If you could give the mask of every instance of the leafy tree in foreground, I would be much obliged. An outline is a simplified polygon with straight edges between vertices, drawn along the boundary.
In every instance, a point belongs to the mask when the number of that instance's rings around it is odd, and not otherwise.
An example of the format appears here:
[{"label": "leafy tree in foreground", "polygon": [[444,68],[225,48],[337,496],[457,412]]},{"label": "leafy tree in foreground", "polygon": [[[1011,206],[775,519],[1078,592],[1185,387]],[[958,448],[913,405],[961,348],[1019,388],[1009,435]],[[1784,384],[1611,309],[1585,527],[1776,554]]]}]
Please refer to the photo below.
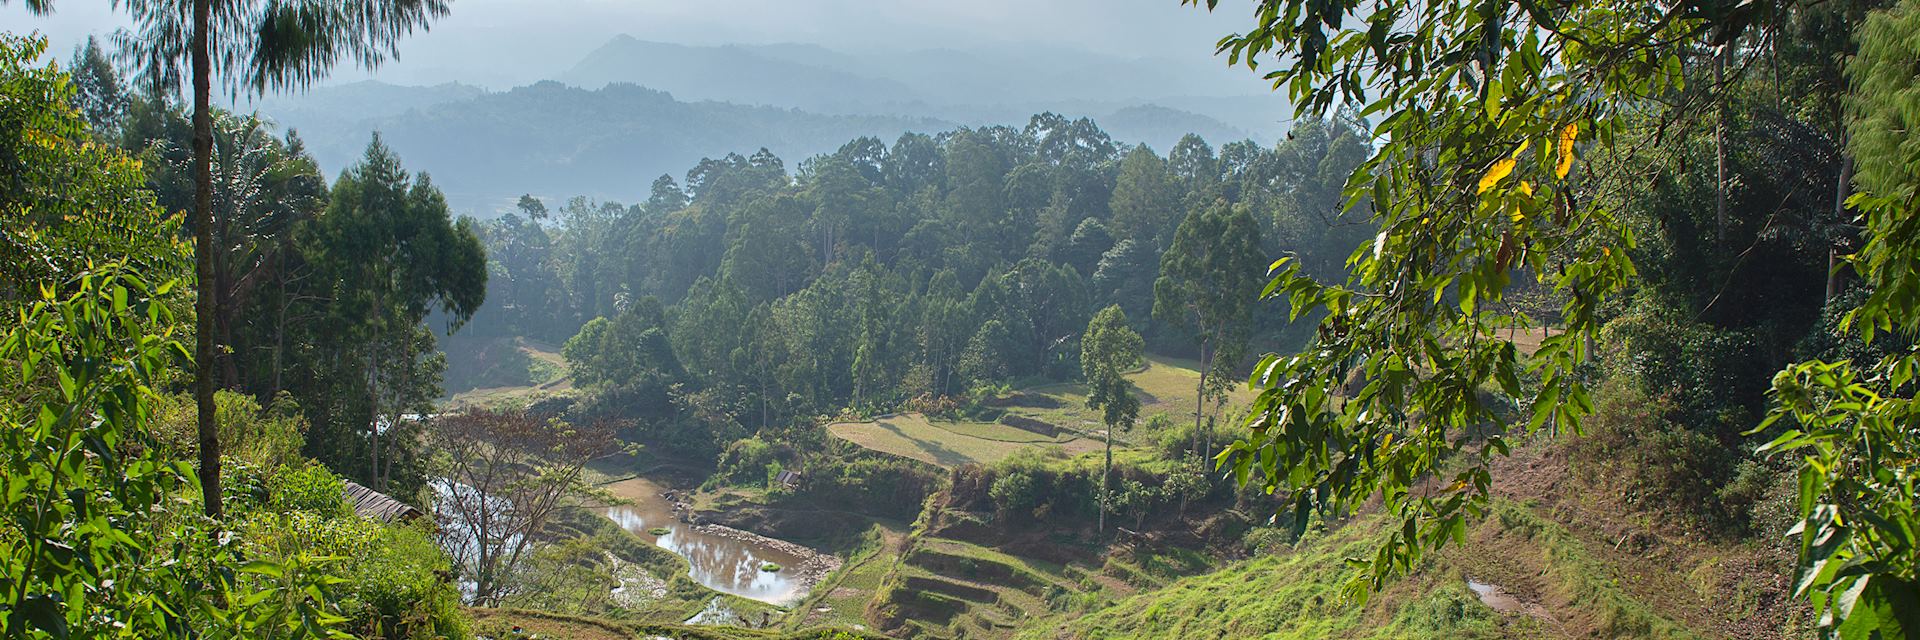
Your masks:
[{"label": "leafy tree in foreground", "polygon": [[[1469,426],[1506,423],[1496,408],[1516,405],[1529,411],[1528,429],[1575,429],[1592,403],[1575,373],[1598,326],[1597,305],[1630,285],[1635,272],[1626,252],[1635,242],[1622,218],[1578,188],[1588,176],[1573,172],[1580,154],[1632,152],[1609,146],[1632,126],[1651,127],[1703,111],[1691,100],[1666,108],[1684,86],[1687,60],[1699,46],[1721,47],[1778,19],[1771,2],[1732,6],[1575,0],[1535,2],[1261,0],[1246,31],[1223,38],[1217,46],[1233,63],[1259,64],[1305,116],[1323,118],[1349,108],[1368,123],[1364,137],[1379,145],[1345,184],[1346,203],[1369,199],[1379,232],[1348,264],[1344,282],[1321,282],[1295,259],[1276,262],[1263,297],[1288,300],[1293,318],[1324,311],[1315,342],[1299,354],[1262,358],[1249,381],[1262,391],[1245,422],[1250,432],[1218,458],[1237,478],[1287,497],[1301,524],[1315,508],[1349,514],[1375,498],[1397,525],[1347,587],[1358,599],[1420,561],[1425,551],[1464,537],[1466,518],[1484,513],[1491,485],[1490,458],[1508,449],[1501,435],[1479,440],[1459,437]],[[1518,273],[1567,300],[1560,314],[1564,333],[1550,338],[1523,364],[1503,330],[1536,324],[1521,312],[1494,308]],[[1450,459],[1466,462],[1439,490],[1414,492],[1414,484]],[[1351,374],[1363,384],[1351,397],[1336,395]]]},{"label": "leafy tree in foreground", "polygon": [[[1776,375],[1771,393],[1777,404],[1766,423],[1782,422],[1792,427],[1762,448],[1765,453],[1799,455],[1799,548],[1802,570],[1796,591],[1811,599],[1827,624],[1843,638],[1906,638],[1920,635],[1920,519],[1916,518],[1916,477],[1920,475],[1920,408],[1914,404],[1920,370],[1920,350],[1910,344],[1873,362],[1802,362]],[[1920,51],[1920,3],[1907,0],[1870,18],[1858,29],[1859,54],[1846,68],[1854,93],[1847,125],[1861,193],[1852,199],[1866,228],[1866,244],[1849,262],[1872,291],[1865,302],[1847,315],[1841,326],[1856,329],[1867,340],[1893,341],[1920,332],[1920,217],[1915,200],[1920,191],[1920,150],[1911,131],[1920,124],[1913,88]]]},{"label": "leafy tree in foreground", "polygon": [[1105,455],[1100,486],[1100,505],[1099,530],[1103,531],[1110,500],[1108,485],[1111,477],[1113,441],[1119,431],[1130,429],[1139,416],[1140,403],[1123,374],[1140,363],[1144,342],[1128,325],[1124,312],[1116,305],[1103,309],[1094,316],[1081,340],[1081,364],[1088,388],[1087,407],[1101,411],[1105,427]]},{"label": "leafy tree in foreground", "polygon": [[[116,34],[116,40],[155,88],[178,87],[182,60],[190,62],[194,103],[194,170],[195,196],[189,224],[195,234],[197,282],[216,282],[217,246],[213,235],[212,132],[212,76],[216,69],[227,77],[228,87],[257,93],[311,85],[344,56],[371,68],[392,54],[398,39],[432,18],[447,14],[446,0],[338,0],[298,3],[239,0],[125,0],[139,32]],[[220,457],[215,422],[215,360],[220,351],[214,319],[221,314],[214,295],[196,297],[196,398],[200,445],[200,473],[205,505],[210,515],[220,516]],[[53,10],[53,0],[26,0],[29,11],[43,14]]]},{"label": "leafy tree in foreground", "polygon": [[[1419,561],[1425,551],[1463,538],[1466,517],[1484,513],[1491,484],[1490,458],[1508,450],[1502,435],[1479,441],[1453,437],[1471,425],[1505,423],[1495,407],[1510,403],[1527,409],[1527,431],[1575,429],[1593,406],[1575,368],[1588,360],[1600,303],[1635,284],[1632,227],[1590,186],[1635,168],[1635,154],[1669,141],[1663,134],[1700,125],[1738,70],[1724,63],[1749,42],[1773,43],[1801,6],[1787,3],[1445,2],[1263,0],[1251,29],[1219,41],[1234,62],[1279,61],[1267,75],[1308,115],[1353,106],[1380,146],[1345,186],[1348,202],[1370,197],[1381,230],[1369,249],[1353,256],[1344,284],[1315,281],[1295,262],[1279,262],[1265,295],[1288,299],[1295,316],[1325,310],[1315,345],[1300,354],[1263,358],[1250,381],[1263,390],[1246,423],[1252,432],[1221,457],[1240,480],[1287,492],[1301,517],[1314,507],[1350,512],[1375,496],[1399,523],[1348,588],[1358,598]],[[1796,365],[1776,378],[1773,420],[1791,429],[1765,448],[1805,454],[1800,479],[1802,572],[1796,588],[1820,609],[1828,632],[1851,638],[1910,636],[1915,607],[1913,377],[1920,362],[1910,350],[1862,371],[1850,363]],[[1850,69],[1859,105],[1850,128],[1860,177],[1867,242],[1854,262],[1873,292],[1851,320],[1867,333],[1915,330],[1920,308],[1920,225],[1913,214],[1912,85],[1918,20],[1910,2],[1864,27],[1860,59]],[[1516,274],[1532,278],[1566,301],[1559,315],[1563,329],[1525,363],[1499,331],[1535,324],[1519,311],[1495,308]],[[1443,490],[1414,492],[1412,484],[1463,452],[1466,465]],[[1687,87],[1691,68],[1711,66],[1714,82],[1703,91]],[[1347,398],[1332,392],[1353,368],[1363,388]]]},{"label": "leafy tree in foreground", "polygon": [[0,302],[38,300],[41,286],[64,286],[92,261],[112,256],[126,256],[155,278],[185,275],[178,260],[186,255],[172,234],[178,222],[165,218],[146,189],[139,163],[110,147],[91,142],[87,123],[71,105],[75,89],[52,65],[38,63],[46,47],[43,39],[0,34],[0,177],[0,284]]}]

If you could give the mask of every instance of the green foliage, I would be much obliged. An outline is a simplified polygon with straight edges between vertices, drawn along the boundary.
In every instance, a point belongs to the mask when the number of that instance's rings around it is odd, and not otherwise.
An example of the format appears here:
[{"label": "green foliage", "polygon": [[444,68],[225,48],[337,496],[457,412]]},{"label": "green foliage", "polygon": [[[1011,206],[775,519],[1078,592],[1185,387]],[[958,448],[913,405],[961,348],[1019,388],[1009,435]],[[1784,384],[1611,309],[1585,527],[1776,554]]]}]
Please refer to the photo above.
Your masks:
[{"label": "green foliage", "polygon": [[343,481],[323,466],[316,463],[308,463],[300,466],[282,465],[269,480],[267,507],[276,512],[302,511],[329,518],[344,516],[350,513],[351,508],[346,499]]},{"label": "green foliage", "polygon": [[1110,431],[1130,429],[1140,410],[1140,403],[1131,390],[1131,383],[1121,376],[1139,365],[1143,352],[1143,339],[1128,326],[1126,316],[1119,306],[1115,305],[1099,311],[1090,322],[1081,340],[1081,366],[1089,388],[1087,407],[1103,411],[1104,421]]},{"label": "green foliage", "polygon": [[221,440],[223,454],[265,468],[305,463],[300,453],[305,445],[304,434],[309,426],[289,392],[283,392],[275,397],[268,407],[262,408],[251,396],[220,390],[216,395],[216,421]]},{"label": "green foliage", "polygon": [[780,464],[781,460],[791,460],[792,452],[789,447],[774,444],[757,435],[732,442],[723,450],[712,478],[734,483],[754,483],[763,480],[764,471],[771,466]]},{"label": "green foliage", "polygon": [[1598,389],[1594,413],[1583,422],[1584,436],[1565,442],[1581,477],[1591,478],[1601,492],[1618,496],[1625,503],[1666,515],[1677,523],[1702,528],[1738,531],[1745,513],[1726,508],[1717,497],[1718,489],[1728,482],[1737,459],[1714,438],[1672,420],[1674,415],[1683,415],[1670,395],[1651,396],[1626,384],[1611,381]]},{"label": "green foliage", "polygon": [[[1801,568],[1795,594],[1810,599],[1829,632],[1844,638],[1909,637],[1920,633],[1920,548],[1916,546],[1914,474],[1920,443],[1913,433],[1915,372],[1920,369],[1920,352],[1909,345],[1875,361],[1809,361],[1793,364],[1775,376],[1771,393],[1776,406],[1755,434],[1776,423],[1786,429],[1760,450],[1765,454],[1798,456],[1798,537]],[[1865,246],[1848,260],[1869,286],[1868,298],[1841,323],[1842,332],[1852,329],[1870,343],[1878,333],[1913,333],[1920,313],[1920,228],[1913,214],[1913,196],[1920,182],[1913,172],[1914,146],[1902,123],[1913,121],[1912,71],[1920,53],[1913,35],[1920,31],[1920,4],[1903,2],[1869,17],[1858,31],[1859,55],[1846,65],[1854,93],[1847,123],[1852,154],[1861,161],[1856,178],[1864,192],[1851,200],[1865,228]]]},{"label": "green foliage", "polygon": [[41,285],[67,286],[93,262],[122,257],[156,280],[186,275],[190,249],[178,241],[177,220],[164,216],[145,186],[141,163],[116,149],[90,141],[88,122],[70,105],[76,92],[68,78],[51,64],[41,64],[45,40],[0,33],[0,176],[0,228],[0,301],[16,304],[37,300]]},{"label": "green foliage", "polygon": [[[1316,281],[1296,259],[1276,262],[1264,298],[1288,301],[1292,318],[1324,312],[1314,343],[1299,355],[1265,357],[1249,381],[1263,391],[1246,421],[1250,433],[1219,459],[1237,478],[1286,495],[1299,523],[1314,508],[1350,512],[1378,497],[1400,525],[1372,552],[1345,593],[1361,598],[1419,562],[1425,551],[1461,538],[1467,518],[1484,512],[1491,483],[1487,460],[1507,447],[1499,435],[1477,445],[1457,433],[1475,425],[1504,424],[1499,406],[1530,408],[1529,428],[1575,429],[1592,404],[1575,368],[1588,359],[1586,339],[1599,327],[1599,302],[1627,288],[1635,272],[1627,252],[1635,242],[1626,224],[1595,197],[1576,197],[1585,175],[1573,172],[1583,140],[1613,141],[1627,126],[1647,121],[1647,106],[1684,86],[1685,58],[1701,32],[1727,43],[1756,18],[1757,5],[1726,13],[1692,12],[1687,6],[1623,8],[1604,2],[1574,2],[1547,8],[1526,3],[1410,2],[1361,3],[1266,0],[1254,14],[1254,24],[1218,44],[1232,62],[1261,66],[1305,116],[1326,117],[1349,107],[1368,124],[1363,138],[1378,142],[1374,154],[1346,180],[1345,206],[1368,200],[1380,231],[1370,246],[1351,254],[1344,283]],[[1500,330],[1534,325],[1524,314],[1498,306],[1517,272],[1566,297],[1559,319],[1566,333],[1546,340],[1526,363]],[[1410,494],[1410,482],[1440,471],[1439,464],[1463,452],[1473,457],[1438,493]],[[1365,387],[1346,398],[1333,394],[1356,368]],[[1523,374],[1540,382],[1522,387]]]},{"label": "green foliage", "polygon": [[[344,494],[334,493],[335,506],[324,505],[318,495],[312,500],[320,509],[263,510],[245,514],[236,527],[250,553],[263,558],[295,559],[307,563],[322,563],[329,578],[325,580],[339,628],[351,633],[350,637],[396,640],[462,639],[468,637],[458,590],[440,576],[450,567],[447,557],[434,542],[430,531],[419,526],[383,523],[354,516],[344,510]],[[322,485],[323,468],[312,467],[299,474]],[[264,582],[286,578],[269,573],[254,578]],[[339,478],[331,478],[337,491]]]},{"label": "green foliage", "polygon": [[[346,170],[335,183],[328,206],[299,236],[298,250],[318,273],[310,285],[326,304],[310,311],[316,314],[298,363],[313,377],[293,388],[307,401],[317,434],[309,438],[309,453],[377,489],[395,488],[401,493],[420,487],[420,462],[413,450],[415,426],[402,416],[431,413],[445,362],[436,352],[433,334],[423,325],[430,313],[442,313],[449,327],[458,327],[478,309],[485,295],[486,257],[469,219],[453,220],[441,193],[426,176],[409,176],[398,157],[376,137],[361,160]],[[390,433],[375,428],[382,423],[392,426]]]},{"label": "green foliage", "polygon": [[1218,572],[1177,579],[1161,588],[1149,590],[1088,614],[1065,617],[1052,624],[1029,625],[1021,630],[1019,638],[1253,637],[1282,639],[1331,637],[1447,639],[1508,637],[1497,614],[1478,603],[1462,583],[1426,583],[1406,597],[1383,598],[1365,609],[1338,602],[1342,585],[1357,570],[1347,565],[1347,559],[1380,543],[1366,534],[1369,522],[1349,526],[1323,539],[1304,543],[1288,553],[1264,556],[1229,566]]},{"label": "green foliage", "polygon": [[[206,620],[193,618],[223,593],[206,563],[232,560],[227,551],[210,546],[201,520],[167,505],[198,487],[189,467],[165,458],[147,440],[143,426],[151,417],[152,386],[186,355],[165,302],[174,285],[153,286],[133,273],[111,270],[79,277],[68,296],[48,297],[30,306],[0,339],[0,385],[8,390],[0,451],[6,468],[6,490],[0,508],[16,531],[0,538],[0,585],[10,612],[0,620],[0,630],[13,637],[96,637],[114,634],[122,626],[139,627],[164,636],[185,637]],[[185,606],[163,607],[152,597],[160,593]]]},{"label": "green foliage", "polygon": [[1033,476],[1026,472],[1017,470],[1002,473],[992,483],[989,494],[998,510],[1003,514],[1029,516],[1038,504],[1042,496],[1036,488]]}]

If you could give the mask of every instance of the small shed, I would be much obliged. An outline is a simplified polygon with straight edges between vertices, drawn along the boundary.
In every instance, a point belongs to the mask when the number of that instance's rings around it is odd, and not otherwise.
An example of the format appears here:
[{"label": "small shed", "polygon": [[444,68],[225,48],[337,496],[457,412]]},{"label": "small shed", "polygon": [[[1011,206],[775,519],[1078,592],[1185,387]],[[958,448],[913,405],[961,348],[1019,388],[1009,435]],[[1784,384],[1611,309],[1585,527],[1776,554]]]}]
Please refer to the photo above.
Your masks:
[{"label": "small shed", "polygon": [[344,481],[344,488],[347,500],[351,503],[356,514],[362,517],[378,520],[382,522],[410,521],[422,516],[422,512],[412,506],[352,481]]},{"label": "small shed", "polygon": [[791,490],[799,488],[804,480],[804,475],[799,472],[792,470],[782,470],[776,475],[775,482],[785,488]]}]

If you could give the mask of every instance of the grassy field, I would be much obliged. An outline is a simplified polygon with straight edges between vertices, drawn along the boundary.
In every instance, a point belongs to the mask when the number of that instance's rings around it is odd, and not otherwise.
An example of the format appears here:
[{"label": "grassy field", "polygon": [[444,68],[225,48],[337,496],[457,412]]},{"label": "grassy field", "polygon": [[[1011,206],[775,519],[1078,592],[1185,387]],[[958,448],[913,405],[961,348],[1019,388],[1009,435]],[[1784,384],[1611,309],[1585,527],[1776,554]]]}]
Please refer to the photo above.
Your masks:
[{"label": "grassy field", "polygon": [[[1060,447],[1073,454],[1102,449],[1100,414],[1086,407],[1086,389],[1080,383],[1056,383],[1022,390],[1005,409],[1011,415],[1040,420],[1063,430],[1058,436],[1051,437],[998,423],[933,420],[917,413],[884,417],[872,422],[841,422],[828,426],[833,435],[870,449],[919,460],[948,469],[966,463],[992,463],[1029,447]],[[1161,412],[1179,424],[1191,424],[1198,374],[1196,362],[1150,355],[1144,368],[1126,376],[1142,402],[1142,419]],[[1255,394],[1242,388],[1232,392],[1225,415],[1231,417],[1251,401]],[[1116,448],[1149,441],[1154,436],[1137,428],[1116,438]]]},{"label": "grassy field", "polygon": [[[1199,381],[1198,363],[1191,360],[1149,355],[1146,366],[1139,371],[1126,375],[1142,405],[1140,415],[1143,421],[1154,414],[1164,414],[1177,423],[1192,423],[1195,406],[1196,388]],[[1086,390],[1081,383],[1057,383],[1023,390],[1025,394],[1042,398],[1038,403],[1023,403],[1008,408],[1009,412],[1046,421],[1064,428],[1089,431],[1103,429],[1099,413],[1085,406]],[[1241,380],[1230,394],[1225,416],[1239,416],[1239,410],[1250,404],[1256,394],[1246,388]],[[1122,435],[1121,440],[1129,440],[1128,436]]]},{"label": "grassy field", "polygon": [[442,405],[448,408],[454,408],[522,403],[542,396],[557,394],[573,389],[572,380],[558,346],[520,337],[516,342],[520,351],[528,356],[530,363],[530,375],[534,381],[533,385],[478,388],[455,394]]},{"label": "grassy field", "polygon": [[872,422],[845,422],[829,425],[828,430],[835,436],[873,450],[923,461],[946,469],[971,462],[984,464],[997,461],[1025,448],[1040,446],[1060,446],[1072,451],[1090,451],[1101,447],[1100,442],[1067,434],[1050,437],[1002,424],[932,420],[921,414],[899,414],[878,419]]}]

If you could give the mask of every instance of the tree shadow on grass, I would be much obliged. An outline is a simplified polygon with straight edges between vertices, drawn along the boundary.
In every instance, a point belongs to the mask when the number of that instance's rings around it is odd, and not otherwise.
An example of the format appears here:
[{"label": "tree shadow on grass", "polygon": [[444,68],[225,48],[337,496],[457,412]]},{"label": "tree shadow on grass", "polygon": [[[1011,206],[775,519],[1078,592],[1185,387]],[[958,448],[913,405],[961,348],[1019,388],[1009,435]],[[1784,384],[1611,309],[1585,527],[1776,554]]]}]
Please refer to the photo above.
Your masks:
[{"label": "tree shadow on grass", "polygon": [[936,465],[950,468],[974,461],[973,459],[952,449],[941,443],[916,437],[907,433],[895,424],[889,421],[882,420],[875,424],[918,446],[921,450],[926,452],[933,457]]}]

